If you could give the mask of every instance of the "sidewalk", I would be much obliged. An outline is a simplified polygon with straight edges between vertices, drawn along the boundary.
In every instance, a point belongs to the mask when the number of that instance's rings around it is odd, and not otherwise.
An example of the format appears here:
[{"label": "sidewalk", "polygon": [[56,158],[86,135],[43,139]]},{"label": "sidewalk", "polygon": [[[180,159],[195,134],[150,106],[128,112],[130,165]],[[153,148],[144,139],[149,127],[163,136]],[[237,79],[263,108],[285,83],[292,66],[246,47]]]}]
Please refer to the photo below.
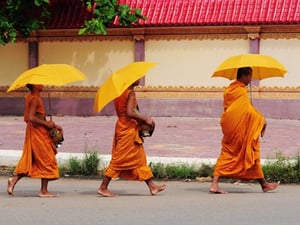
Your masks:
[{"label": "sidewalk", "polygon": [[[213,163],[219,154],[222,135],[221,129],[219,123],[219,118],[203,118],[181,117],[155,117],[156,127],[154,134],[151,138],[145,138],[144,146],[150,161],[164,161],[197,162],[200,160],[207,160]],[[64,128],[65,140],[63,144],[59,149],[58,158],[68,158],[73,154],[81,155],[87,150],[95,150],[99,152],[104,160],[109,160],[110,156],[114,127],[116,120],[115,116],[108,117],[104,116],[84,117],[78,117],[65,116],[61,117],[53,117],[53,120]],[[300,129],[300,120],[281,120],[267,119],[268,124],[266,134],[261,140],[261,159],[273,156],[275,151],[279,150],[286,156],[295,156],[300,150],[300,141],[299,137]],[[21,154],[24,140],[25,124],[22,117],[10,116],[0,116],[0,165],[4,163],[15,163]]]}]

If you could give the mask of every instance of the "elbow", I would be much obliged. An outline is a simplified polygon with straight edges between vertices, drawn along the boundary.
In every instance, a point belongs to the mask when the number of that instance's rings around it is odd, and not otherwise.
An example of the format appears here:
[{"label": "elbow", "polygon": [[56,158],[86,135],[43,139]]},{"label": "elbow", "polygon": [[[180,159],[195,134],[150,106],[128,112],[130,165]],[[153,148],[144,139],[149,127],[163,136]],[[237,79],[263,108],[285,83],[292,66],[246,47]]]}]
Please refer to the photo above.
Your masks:
[{"label": "elbow", "polygon": [[33,122],[35,121],[35,117],[34,116],[30,116],[29,114],[28,121]]},{"label": "elbow", "polygon": [[135,118],[134,114],[131,112],[127,112],[127,117],[131,118]]}]

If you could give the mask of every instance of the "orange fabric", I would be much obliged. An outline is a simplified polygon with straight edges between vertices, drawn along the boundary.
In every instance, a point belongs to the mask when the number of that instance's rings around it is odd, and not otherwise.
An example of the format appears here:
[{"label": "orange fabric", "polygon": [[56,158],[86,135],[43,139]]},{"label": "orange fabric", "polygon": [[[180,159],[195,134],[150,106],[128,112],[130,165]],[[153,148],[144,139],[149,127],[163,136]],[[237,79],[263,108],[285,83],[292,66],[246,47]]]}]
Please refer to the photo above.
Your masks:
[{"label": "orange fabric", "polygon": [[18,163],[14,172],[16,174],[24,175],[35,178],[55,179],[59,178],[59,172],[55,156],[56,149],[49,136],[48,130],[43,126],[35,124],[29,121],[29,110],[31,102],[33,98],[38,98],[38,105],[37,112],[41,114],[41,115],[45,115],[43,103],[41,98],[30,94],[26,97],[25,104],[24,121],[27,123],[23,151],[22,155]]},{"label": "orange fabric", "polygon": [[252,105],[249,99],[245,84],[239,81],[234,81],[224,92],[224,111],[221,118],[221,125],[223,134],[221,154],[220,155],[215,166],[214,172],[214,176],[237,178],[238,179],[259,179],[264,177],[260,162],[260,153],[259,136],[265,123],[265,119]]},{"label": "orange fabric", "polygon": [[[105,175],[114,178],[118,177],[123,178],[130,180],[138,180],[142,181],[147,180],[153,177],[151,169],[147,164],[146,156],[145,151],[143,145],[143,140],[139,135],[138,130],[137,121],[128,117],[127,116],[127,100],[130,90],[126,90],[122,95],[114,100],[115,109],[118,117],[115,127],[115,131],[112,149],[112,157],[109,166],[106,170]],[[134,104],[137,106],[137,103]]]}]

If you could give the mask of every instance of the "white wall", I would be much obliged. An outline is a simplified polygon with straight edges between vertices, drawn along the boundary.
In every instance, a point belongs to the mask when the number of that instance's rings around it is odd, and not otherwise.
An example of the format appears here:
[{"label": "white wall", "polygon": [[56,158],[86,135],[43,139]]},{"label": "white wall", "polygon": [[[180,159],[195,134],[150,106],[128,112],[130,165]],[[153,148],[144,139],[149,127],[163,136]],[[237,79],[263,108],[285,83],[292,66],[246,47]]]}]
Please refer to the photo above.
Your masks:
[{"label": "white wall", "polygon": [[274,86],[283,87],[287,86],[294,87],[300,87],[300,73],[299,69],[300,57],[300,40],[296,39],[280,40],[269,39],[267,40],[261,40],[260,47],[260,53],[273,56],[277,59],[286,67],[288,71],[284,78],[271,78],[265,79],[260,82],[260,86]]},{"label": "white wall", "polygon": [[247,40],[184,40],[176,41],[158,40],[160,41],[151,40],[146,42],[146,60],[158,62],[158,66],[150,71],[146,77],[146,84],[153,86],[205,86],[203,87],[212,86],[227,86],[230,81],[224,78],[212,78],[211,75],[219,64],[225,59],[230,56],[240,54],[247,53],[249,46]]}]

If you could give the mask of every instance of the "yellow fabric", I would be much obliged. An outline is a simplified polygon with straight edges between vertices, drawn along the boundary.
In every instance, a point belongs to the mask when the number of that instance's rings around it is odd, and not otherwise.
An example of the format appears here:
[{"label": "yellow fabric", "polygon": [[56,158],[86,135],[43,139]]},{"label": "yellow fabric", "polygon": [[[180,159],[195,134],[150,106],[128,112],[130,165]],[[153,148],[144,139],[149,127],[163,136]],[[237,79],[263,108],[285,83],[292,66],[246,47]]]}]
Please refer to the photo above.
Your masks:
[{"label": "yellow fabric", "polygon": [[249,99],[245,84],[239,81],[234,81],[224,92],[224,111],[221,118],[221,124],[223,135],[221,153],[217,161],[214,171],[214,176],[237,178],[238,179],[259,179],[264,177],[260,162],[260,152],[259,137],[265,122],[263,115],[258,112],[252,105]]},{"label": "yellow fabric", "polygon": [[147,164],[146,156],[145,151],[143,145],[143,140],[139,135],[138,130],[137,121],[128,117],[126,112],[127,110],[127,101],[128,95],[131,90],[126,90],[121,96],[114,100],[115,109],[118,117],[115,127],[115,131],[112,149],[112,157],[109,166],[106,170],[105,175],[114,178],[118,177],[123,178],[130,180],[138,180],[142,181],[147,180],[153,177],[151,169]]},{"label": "yellow fabric", "polygon": [[24,175],[35,178],[55,179],[59,178],[59,172],[55,156],[56,149],[49,136],[48,130],[43,126],[35,124],[29,121],[29,109],[31,102],[33,98],[38,98],[38,105],[37,112],[41,114],[41,115],[45,115],[42,99],[37,97],[30,94],[26,97],[25,105],[24,120],[27,123],[23,151],[22,155],[18,163],[14,172],[15,174]]}]

